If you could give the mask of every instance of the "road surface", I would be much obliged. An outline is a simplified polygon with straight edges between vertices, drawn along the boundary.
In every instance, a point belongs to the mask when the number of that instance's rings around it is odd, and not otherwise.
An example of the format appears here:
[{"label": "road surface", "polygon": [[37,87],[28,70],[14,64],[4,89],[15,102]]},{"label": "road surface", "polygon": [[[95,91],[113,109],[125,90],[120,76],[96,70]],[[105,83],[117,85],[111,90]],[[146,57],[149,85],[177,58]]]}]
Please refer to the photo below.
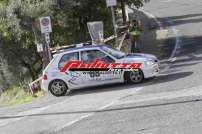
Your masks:
[{"label": "road surface", "polygon": [[33,103],[7,108],[0,108],[0,133],[3,134],[57,134],[108,134],[192,134],[200,134],[202,130],[202,81],[201,83],[202,74],[202,15],[201,11],[202,7],[202,0],[153,0],[145,5],[144,10],[157,17],[158,21],[171,31],[166,41],[167,45],[174,45],[170,58],[161,63],[166,66],[158,77],[152,80],[146,80],[143,84],[135,85],[126,85],[120,84],[100,87],[73,92],[71,96],[66,96],[58,98],[49,95]]}]

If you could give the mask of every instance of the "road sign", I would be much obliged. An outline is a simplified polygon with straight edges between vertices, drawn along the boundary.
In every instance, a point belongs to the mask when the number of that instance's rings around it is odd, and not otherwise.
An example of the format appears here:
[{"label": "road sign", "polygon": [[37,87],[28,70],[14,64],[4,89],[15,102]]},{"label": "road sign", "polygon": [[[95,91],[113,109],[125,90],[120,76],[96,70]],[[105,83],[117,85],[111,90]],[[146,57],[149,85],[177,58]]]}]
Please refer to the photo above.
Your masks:
[{"label": "road sign", "polygon": [[37,52],[40,52],[38,53],[43,52],[43,44],[37,44]]},{"label": "road sign", "polygon": [[117,0],[106,0],[107,6],[108,7],[116,6],[117,4]]},{"label": "road sign", "polygon": [[41,33],[44,33],[42,34],[47,33],[51,33],[52,31],[51,21],[50,17],[41,17],[40,19],[40,23]]}]

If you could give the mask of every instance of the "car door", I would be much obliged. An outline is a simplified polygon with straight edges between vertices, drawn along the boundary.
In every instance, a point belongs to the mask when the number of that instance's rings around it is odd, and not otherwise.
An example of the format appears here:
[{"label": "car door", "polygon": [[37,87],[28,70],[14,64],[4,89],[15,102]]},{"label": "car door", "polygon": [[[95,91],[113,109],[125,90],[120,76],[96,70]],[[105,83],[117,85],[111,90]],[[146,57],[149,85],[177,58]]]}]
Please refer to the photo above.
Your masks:
[{"label": "car door", "polygon": [[[82,87],[83,81],[82,76],[82,72],[76,71],[72,71],[68,70],[66,71],[63,73],[62,73],[66,80],[67,80],[68,84],[69,85],[73,88],[78,87]],[[60,70],[64,67],[67,62],[72,61],[78,61],[79,59],[79,52],[74,52],[72,53],[68,53],[63,55],[60,60],[58,66],[58,67]]]},{"label": "car door", "polygon": [[[106,71],[86,71],[82,73],[84,73],[86,74],[85,78],[86,78],[84,83],[85,83],[86,87],[88,85],[100,85],[110,83],[116,82],[116,81],[121,79],[121,74],[116,73],[118,72]],[[105,53],[101,51],[96,49],[97,50],[92,50],[82,51],[81,54],[81,61],[88,64],[93,62],[98,59],[99,59],[103,62],[107,63],[111,63],[115,62],[115,60]]]}]

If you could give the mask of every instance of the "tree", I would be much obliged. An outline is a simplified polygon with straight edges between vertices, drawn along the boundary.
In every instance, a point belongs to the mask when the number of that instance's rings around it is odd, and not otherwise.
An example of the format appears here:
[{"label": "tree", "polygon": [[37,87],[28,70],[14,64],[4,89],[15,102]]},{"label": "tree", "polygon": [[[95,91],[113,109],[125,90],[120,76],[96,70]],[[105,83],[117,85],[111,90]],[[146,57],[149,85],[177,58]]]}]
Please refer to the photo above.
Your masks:
[{"label": "tree", "polygon": [[[54,44],[57,43],[61,44],[65,42],[71,44],[90,40],[90,38],[87,27],[87,22],[92,21],[103,21],[105,25],[105,34],[108,35],[113,32],[112,31],[112,26],[110,16],[111,15],[109,10],[106,6],[106,4],[104,0],[98,0],[94,1],[88,0],[77,0],[71,1],[72,0],[63,2],[62,8],[56,8],[55,16],[53,20],[55,22],[52,22],[56,25],[55,30],[53,34],[54,40]],[[64,31],[68,31],[69,32],[64,32]]]},{"label": "tree", "polygon": [[138,8],[142,7],[143,6],[143,2],[149,1],[147,0],[118,0],[119,4],[120,8],[121,6],[122,14],[123,21],[125,24],[126,20],[126,16],[125,7],[126,4],[130,6],[133,5]]},{"label": "tree", "polygon": [[51,6],[54,4],[47,0],[34,0],[36,1],[30,0],[17,0],[13,1],[13,0],[8,1],[4,0],[1,4],[2,10],[0,10],[0,38],[1,38],[0,42],[0,46],[1,52],[7,61],[7,63],[11,66],[10,71],[14,73],[17,78],[24,78],[24,76],[31,76],[32,79],[36,79],[38,76],[38,74],[41,70],[41,58],[36,51],[35,40],[32,28],[33,21],[41,15],[46,15],[51,14]]}]

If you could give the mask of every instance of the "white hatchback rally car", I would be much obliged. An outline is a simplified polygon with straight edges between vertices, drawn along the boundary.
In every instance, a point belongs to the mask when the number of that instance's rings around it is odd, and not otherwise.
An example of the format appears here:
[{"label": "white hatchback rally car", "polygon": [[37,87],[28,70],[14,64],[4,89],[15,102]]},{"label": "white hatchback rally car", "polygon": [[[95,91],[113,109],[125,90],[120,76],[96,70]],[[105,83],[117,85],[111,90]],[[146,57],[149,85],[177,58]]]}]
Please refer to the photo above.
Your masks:
[{"label": "white hatchback rally car", "polygon": [[[86,46],[82,45],[78,45],[77,47],[67,49],[60,53],[55,54],[52,60],[43,72],[42,88],[46,91],[50,91],[54,96],[62,96],[68,93],[73,90],[82,88],[87,87],[103,85],[103,84],[122,83],[126,82],[133,83],[141,83],[144,79],[154,77],[158,74],[159,70],[159,66],[158,59],[153,55],[136,53],[134,54],[126,54],[120,51],[113,49],[106,45],[92,45]],[[84,71],[74,71],[68,70],[65,72],[61,72],[61,70],[68,61],[82,61],[82,63],[91,63],[98,58],[107,63],[141,63],[141,67],[132,71],[127,70],[127,71],[122,70],[120,71],[115,70],[113,71],[92,71],[88,70]]]}]

